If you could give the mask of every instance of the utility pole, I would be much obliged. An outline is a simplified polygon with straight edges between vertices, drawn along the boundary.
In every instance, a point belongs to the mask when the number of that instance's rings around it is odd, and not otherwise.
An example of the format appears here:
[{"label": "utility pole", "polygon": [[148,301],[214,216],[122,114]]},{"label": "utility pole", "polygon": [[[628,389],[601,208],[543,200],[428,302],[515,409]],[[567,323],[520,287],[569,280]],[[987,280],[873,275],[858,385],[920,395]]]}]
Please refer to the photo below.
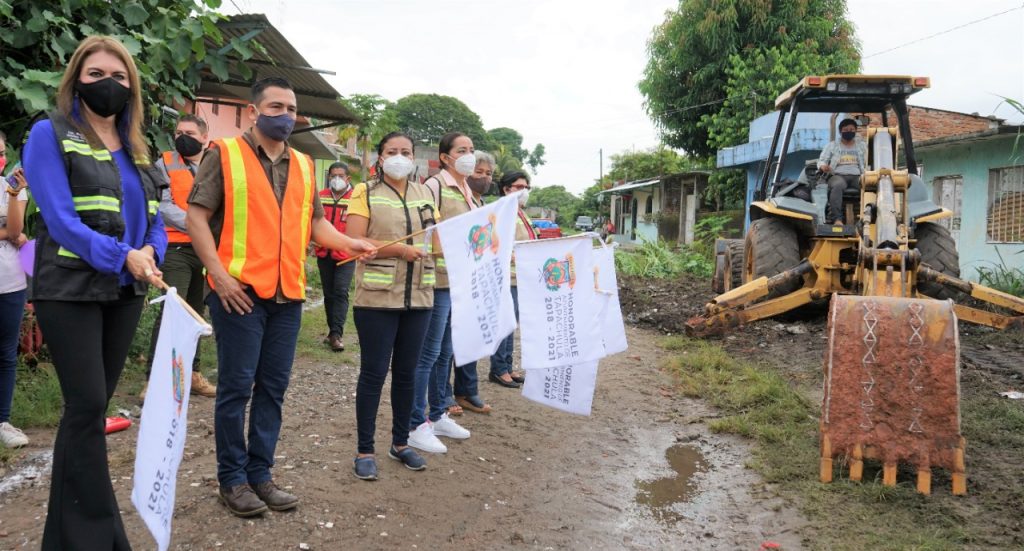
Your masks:
[{"label": "utility pole", "polygon": [[599,183],[603,184],[603,148],[599,148]]}]

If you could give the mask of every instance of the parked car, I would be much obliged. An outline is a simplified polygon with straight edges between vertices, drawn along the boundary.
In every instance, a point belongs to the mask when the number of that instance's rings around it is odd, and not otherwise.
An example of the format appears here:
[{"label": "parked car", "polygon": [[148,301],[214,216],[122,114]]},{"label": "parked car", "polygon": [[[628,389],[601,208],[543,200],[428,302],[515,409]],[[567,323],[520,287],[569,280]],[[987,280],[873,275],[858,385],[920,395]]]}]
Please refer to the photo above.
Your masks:
[{"label": "parked car", "polygon": [[592,218],[588,216],[578,216],[575,223],[575,228],[580,231],[588,232],[594,230],[594,224]]},{"label": "parked car", "polygon": [[562,232],[558,224],[548,219],[537,218],[539,219],[532,219],[531,222],[535,229],[538,239],[551,238],[555,238],[562,237]]}]

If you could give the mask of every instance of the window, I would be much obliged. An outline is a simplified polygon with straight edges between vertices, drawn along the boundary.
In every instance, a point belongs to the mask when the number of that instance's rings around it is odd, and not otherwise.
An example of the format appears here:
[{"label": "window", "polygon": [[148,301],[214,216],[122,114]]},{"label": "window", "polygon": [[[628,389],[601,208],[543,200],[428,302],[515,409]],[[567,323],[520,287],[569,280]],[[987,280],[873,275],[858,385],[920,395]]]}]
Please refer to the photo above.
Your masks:
[{"label": "window", "polygon": [[235,124],[236,128],[241,128],[241,118],[242,110],[241,106],[237,106],[236,109]]},{"label": "window", "polygon": [[934,202],[940,206],[948,209],[953,212],[953,217],[937,220],[936,223],[947,228],[958,243],[962,218],[962,201],[963,177],[958,176],[943,176],[934,179]]},{"label": "window", "polygon": [[1019,243],[1024,242],[1024,166],[1010,167],[990,170],[989,187],[989,197],[987,223],[987,238],[989,242],[1004,243]]},{"label": "window", "polygon": [[645,213],[648,214],[652,214],[653,212],[653,195],[649,195],[646,200],[645,209]]},{"label": "window", "polygon": [[219,113],[219,104],[217,103],[212,103],[212,107],[211,110],[213,115],[218,115]]}]

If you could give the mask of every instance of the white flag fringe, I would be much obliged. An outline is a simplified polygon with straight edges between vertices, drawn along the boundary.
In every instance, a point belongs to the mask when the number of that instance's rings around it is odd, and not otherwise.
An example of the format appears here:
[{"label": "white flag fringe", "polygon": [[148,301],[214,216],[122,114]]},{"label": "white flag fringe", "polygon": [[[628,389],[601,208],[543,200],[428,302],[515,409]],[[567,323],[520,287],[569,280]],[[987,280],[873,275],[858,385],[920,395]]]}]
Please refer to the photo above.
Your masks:
[{"label": "white flag fringe", "polygon": [[531,370],[527,375],[522,391],[522,396],[538,403],[570,413],[590,416],[593,398],[596,385],[598,362],[593,361],[562,367]]},{"label": "white flag fringe", "polygon": [[606,355],[601,337],[601,324],[597,322],[601,310],[594,289],[592,236],[583,235],[578,237],[518,242],[515,248],[520,318],[522,368],[529,370],[577,365],[598,360]]},{"label": "white flag fringe", "polygon": [[502,340],[515,330],[516,322],[510,287],[510,268],[519,198],[514,193],[488,205],[440,222],[436,227],[447,267],[452,305],[451,315],[453,348],[456,365],[464,365],[493,354]]},{"label": "white flag fringe", "polygon": [[628,346],[619,298],[614,258],[614,250],[612,246],[605,245],[594,250],[596,277],[596,284],[600,295],[601,313],[600,317],[602,327],[601,331],[606,355],[610,355],[627,350]]},{"label": "white flag fringe", "polygon": [[171,287],[166,295],[152,302],[164,301],[164,307],[146,398],[143,408],[137,444],[132,502],[157,542],[159,551],[164,551],[169,547],[175,499],[176,477],[185,442],[192,367],[197,342],[200,336],[212,334],[212,328],[207,324],[198,322],[181,304],[175,289]]}]

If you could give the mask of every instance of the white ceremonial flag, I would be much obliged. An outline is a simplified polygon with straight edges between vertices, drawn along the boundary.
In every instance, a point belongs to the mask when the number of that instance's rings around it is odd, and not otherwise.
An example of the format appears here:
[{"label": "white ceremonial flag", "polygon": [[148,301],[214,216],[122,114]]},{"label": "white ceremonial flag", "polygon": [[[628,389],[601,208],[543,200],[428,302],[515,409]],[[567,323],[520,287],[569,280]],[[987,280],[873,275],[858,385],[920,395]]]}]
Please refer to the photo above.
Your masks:
[{"label": "white ceremonial flag", "polygon": [[627,350],[628,346],[620,304],[614,258],[614,250],[612,246],[606,245],[601,247],[594,249],[597,290],[600,296],[601,310],[602,339],[604,343],[606,356]]},{"label": "white ceremonial flag", "polygon": [[210,326],[195,319],[182,305],[176,295],[176,289],[170,288],[165,296],[155,300],[164,302],[161,324],[139,430],[135,463],[134,482],[131,499],[156,541],[160,551],[164,551],[169,547],[175,498],[176,478],[186,438],[187,417],[193,360],[199,336],[213,333]]},{"label": "white ceremonial flag", "polygon": [[510,268],[518,206],[517,195],[510,195],[488,205],[441,222],[435,227],[443,250],[448,273],[452,305],[451,316],[451,328],[454,356],[457,365],[464,365],[493,354],[502,340],[516,329],[516,321],[510,287]]},{"label": "white ceremonial flag", "polygon": [[518,242],[515,248],[520,320],[522,367],[528,370],[578,365],[605,357],[604,347],[601,340],[600,306],[594,289],[592,235],[586,234],[579,237]]},{"label": "white ceremonial flag", "polygon": [[597,360],[569,366],[532,370],[527,374],[522,391],[523,397],[541,404],[567,412],[586,416],[590,415],[596,383],[598,367]]}]

